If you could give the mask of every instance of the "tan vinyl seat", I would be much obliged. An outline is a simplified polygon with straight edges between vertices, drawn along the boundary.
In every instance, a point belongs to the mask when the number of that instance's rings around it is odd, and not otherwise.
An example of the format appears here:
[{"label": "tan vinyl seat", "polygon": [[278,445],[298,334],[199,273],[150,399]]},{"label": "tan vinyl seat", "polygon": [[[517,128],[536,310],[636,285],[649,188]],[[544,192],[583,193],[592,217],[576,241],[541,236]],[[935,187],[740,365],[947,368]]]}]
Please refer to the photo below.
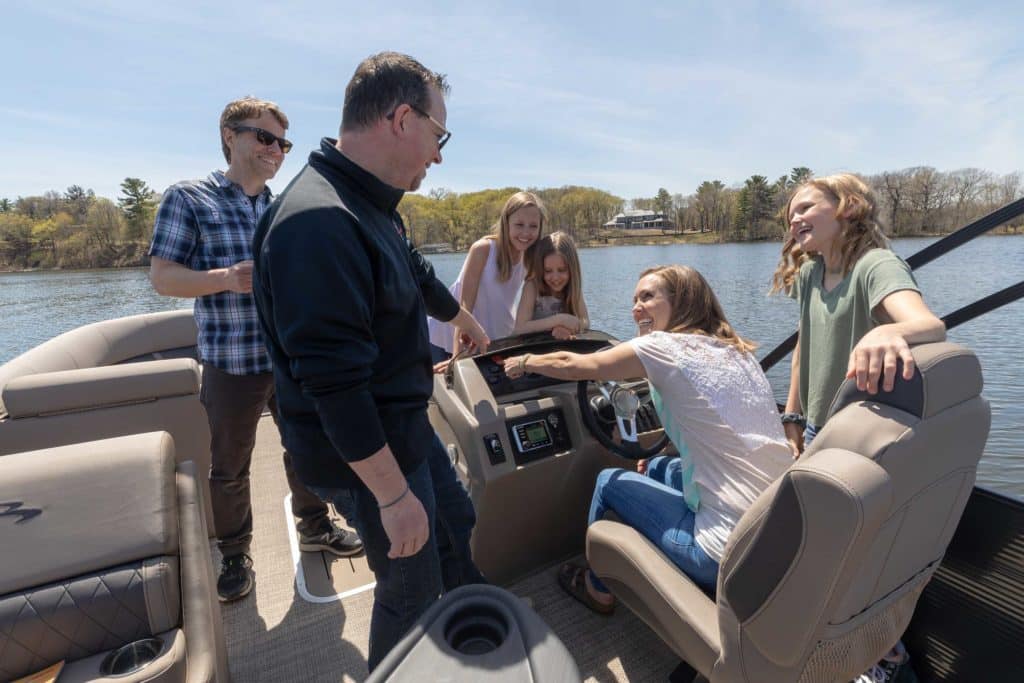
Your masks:
[{"label": "tan vinyl seat", "polygon": [[[0,680],[11,680],[64,661],[60,683],[91,681],[209,682],[230,680],[202,503],[202,489],[192,462],[176,464],[173,439],[165,432],[153,432],[8,455],[0,460]],[[154,660],[135,673],[115,677],[103,675],[102,663],[121,646],[155,637]]]},{"label": "tan vinyl seat", "polygon": [[976,468],[988,436],[990,409],[983,396],[980,363],[971,351],[950,343],[922,344],[912,350],[919,371],[910,382],[899,380],[893,392],[869,396],[849,381],[841,387],[824,428],[802,458],[757,499],[735,527],[722,560],[715,601],[704,594],[651,543],[630,527],[604,519],[589,527],[586,554],[596,574],[683,659],[711,682],[809,682],[848,681],[863,672],[893,645],[907,626],[920,593],[942,559],[974,485]]},{"label": "tan vinyl seat", "polygon": [[208,481],[210,462],[210,435],[205,410],[200,401],[201,370],[196,360],[196,324],[191,310],[175,310],[102,321],[73,329],[38,346],[0,366],[0,455],[151,431],[168,431],[174,439],[179,460],[195,462],[204,489],[209,535],[213,534]]}]

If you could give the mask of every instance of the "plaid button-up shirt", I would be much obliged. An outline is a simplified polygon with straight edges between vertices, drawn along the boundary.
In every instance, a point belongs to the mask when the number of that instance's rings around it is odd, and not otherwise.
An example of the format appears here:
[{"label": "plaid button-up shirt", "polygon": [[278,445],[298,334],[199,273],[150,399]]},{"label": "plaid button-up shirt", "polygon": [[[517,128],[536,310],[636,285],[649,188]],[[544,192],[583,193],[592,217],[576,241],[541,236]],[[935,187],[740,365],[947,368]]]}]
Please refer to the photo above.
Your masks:
[{"label": "plaid button-up shirt", "polygon": [[[167,190],[157,212],[150,255],[181,264],[192,270],[208,270],[228,267],[240,261],[253,259],[251,244],[258,220],[273,199],[269,188],[265,188],[254,204],[239,185],[227,179],[221,171],[214,171],[205,179],[178,183]],[[272,368],[260,331],[253,295],[224,291],[195,298],[194,312],[198,328],[198,350],[202,360],[230,374],[247,375],[270,372]]]}]

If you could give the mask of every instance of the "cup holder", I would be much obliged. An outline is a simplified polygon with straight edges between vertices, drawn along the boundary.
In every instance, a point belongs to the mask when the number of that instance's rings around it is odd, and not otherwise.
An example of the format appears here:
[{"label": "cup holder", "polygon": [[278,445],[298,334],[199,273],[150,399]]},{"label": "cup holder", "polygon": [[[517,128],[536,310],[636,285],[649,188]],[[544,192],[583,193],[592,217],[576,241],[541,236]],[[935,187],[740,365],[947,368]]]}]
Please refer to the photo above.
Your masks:
[{"label": "cup holder", "polygon": [[107,655],[103,660],[100,666],[100,673],[105,676],[123,676],[135,673],[157,658],[163,650],[163,642],[160,638],[152,637],[132,642],[120,647]]},{"label": "cup holder", "polygon": [[509,628],[507,617],[496,607],[485,604],[474,604],[459,609],[448,621],[445,628],[445,640],[455,651],[465,655],[483,655],[497,650],[505,641],[508,636]]}]

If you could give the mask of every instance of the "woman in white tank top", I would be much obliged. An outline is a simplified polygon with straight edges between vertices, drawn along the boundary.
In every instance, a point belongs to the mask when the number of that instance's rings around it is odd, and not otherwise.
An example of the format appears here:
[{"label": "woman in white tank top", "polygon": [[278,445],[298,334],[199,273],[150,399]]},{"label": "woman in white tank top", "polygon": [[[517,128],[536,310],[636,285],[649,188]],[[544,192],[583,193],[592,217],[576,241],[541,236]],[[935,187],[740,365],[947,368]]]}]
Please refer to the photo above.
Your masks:
[{"label": "woman in white tank top", "polygon": [[[458,277],[449,290],[473,316],[492,340],[510,336],[515,323],[515,303],[525,277],[525,264],[531,258],[534,245],[542,233],[546,215],[544,205],[535,194],[527,192],[517,192],[506,201],[499,220],[494,227],[493,234],[480,239],[472,245]],[[430,339],[436,362],[458,352],[460,344],[454,327],[428,317]]]}]

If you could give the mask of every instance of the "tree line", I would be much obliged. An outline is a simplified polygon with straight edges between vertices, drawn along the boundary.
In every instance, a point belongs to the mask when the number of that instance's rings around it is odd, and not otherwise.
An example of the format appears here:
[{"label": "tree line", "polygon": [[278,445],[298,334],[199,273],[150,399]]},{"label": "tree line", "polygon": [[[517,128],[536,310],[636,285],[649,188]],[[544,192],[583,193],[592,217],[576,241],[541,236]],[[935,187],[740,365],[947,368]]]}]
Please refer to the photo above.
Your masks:
[{"label": "tree line", "polygon": [[[113,202],[75,184],[62,193],[51,191],[39,196],[0,199],[0,269],[55,268],[84,268],[145,265],[155,211],[160,198],[142,179],[129,177],[122,182],[120,196]],[[691,195],[674,194],[662,187],[651,197],[621,198],[597,188],[578,186],[539,189],[529,188],[543,200],[549,213],[549,231],[564,230],[584,245],[606,241],[611,234],[602,225],[624,209],[642,209],[660,213],[671,219],[677,233],[702,233],[708,241],[751,241],[782,238],[784,225],[779,215],[793,187],[813,176],[810,168],[799,166],[772,182],[762,175],[753,175],[738,185],[728,186],[720,180],[704,180]],[[879,196],[882,217],[889,234],[893,237],[944,234],[1020,197],[1024,186],[1020,172],[1001,175],[973,168],[942,172],[930,167],[914,167],[865,177]],[[415,244],[442,244],[460,251],[491,230],[507,198],[521,188],[508,187],[461,193],[437,187],[426,195],[406,194],[398,208]],[[1024,225],[1020,219],[1001,230],[1017,233]]]},{"label": "tree line", "polygon": [[[753,241],[782,238],[785,225],[781,213],[794,187],[814,176],[811,168],[799,167],[771,182],[764,175],[753,175],[740,185],[730,187],[720,180],[703,181],[691,195],[673,194],[661,187],[653,197],[639,197],[626,200],[599,189],[575,186],[532,190],[543,200],[549,212],[550,230],[562,230],[573,235],[577,241],[587,245],[608,239],[609,233],[602,225],[624,209],[642,209],[665,215],[675,226],[675,233],[705,233],[714,241]],[[1024,188],[1020,172],[1000,176],[974,167],[943,173],[931,167],[914,167],[865,177],[878,196],[882,221],[889,235],[897,237],[945,234],[1020,197]],[[508,196],[520,188],[507,188],[459,194],[443,189],[432,190],[427,196],[406,195],[399,208],[416,244],[441,243],[459,251],[490,230]],[[1003,231],[1017,232],[1024,226],[1023,220],[1004,226]]]},{"label": "tree line", "polygon": [[5,198],[0,199],[0,268],[13,269],[42,268],[88,268],[144,265],[159,196],[142,179],[130,177],[121,182],[121,194],[116,202],[96,195],[78,185],[71,185],[63,194],[52,190],[40,196],[20,197],[13,201]]}]

